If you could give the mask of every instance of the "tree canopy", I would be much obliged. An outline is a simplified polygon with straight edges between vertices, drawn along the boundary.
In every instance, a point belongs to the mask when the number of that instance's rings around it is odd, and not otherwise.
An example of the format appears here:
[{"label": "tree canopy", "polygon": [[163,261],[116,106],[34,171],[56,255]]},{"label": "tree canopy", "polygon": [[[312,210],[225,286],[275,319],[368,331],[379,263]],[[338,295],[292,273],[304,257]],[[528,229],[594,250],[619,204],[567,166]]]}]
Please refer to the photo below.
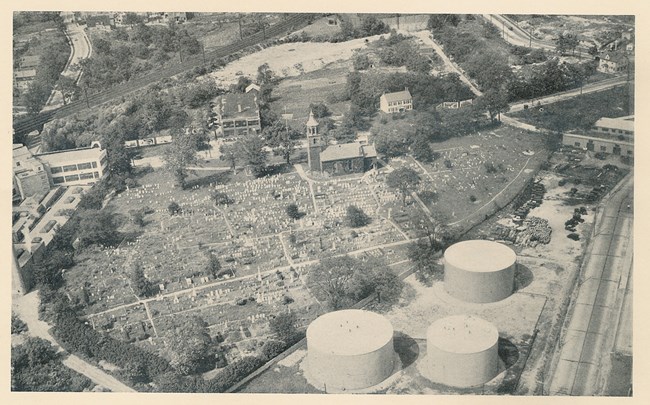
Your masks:
[{"label": "tree canopy", "polygon": [[403,287],[403,282],[380,259],[370,259],[366,261],[360,260],[347,256],[323,258],[319,264],[310,270],[307,280],[307,284],[319,300],[324,301],[331,310],[347,308],[362,299],[374,293],[381,293],[381,300],[395,301],[399,296]]},{"label": "tree canopy", "polygon": [[408,167],[401,167],[394,170],[386,176],[386,185],[391,188],[396,189],[402,196],[404,206],[406,203],[406,197],[416,190],[421,181],[419,174],[414,170]]}]

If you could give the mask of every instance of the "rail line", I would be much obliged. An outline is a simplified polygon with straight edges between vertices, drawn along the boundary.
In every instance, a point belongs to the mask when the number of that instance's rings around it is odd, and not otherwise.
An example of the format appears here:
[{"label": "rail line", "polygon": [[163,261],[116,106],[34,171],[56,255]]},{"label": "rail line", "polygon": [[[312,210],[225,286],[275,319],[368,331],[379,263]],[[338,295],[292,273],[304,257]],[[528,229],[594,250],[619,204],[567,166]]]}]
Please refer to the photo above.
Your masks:
[{"label": "rail line", "polygon": [[[66,117],[90,108],[95,107],[117,98],[139,90],[164,78],[176,75],[197,67],[204,65],[204,57],[200,54],[187,57],[183,62],[161,69],[114,86],[105,90],[90,94],[83,98],[56,109],[40,113],[36,116],[16,121],[13,127],[16,134],[21,135],[39,129],[46,123],[52,120]],[[312,15],[300,13],[291,16],[266,30],[265,33],[259,32],[231,44],[220,47],[205,53],[205,64],[209,64],[216,59],[225,57],[249,47],[260,44],[268,39],[294,30],[306,22]]]}]

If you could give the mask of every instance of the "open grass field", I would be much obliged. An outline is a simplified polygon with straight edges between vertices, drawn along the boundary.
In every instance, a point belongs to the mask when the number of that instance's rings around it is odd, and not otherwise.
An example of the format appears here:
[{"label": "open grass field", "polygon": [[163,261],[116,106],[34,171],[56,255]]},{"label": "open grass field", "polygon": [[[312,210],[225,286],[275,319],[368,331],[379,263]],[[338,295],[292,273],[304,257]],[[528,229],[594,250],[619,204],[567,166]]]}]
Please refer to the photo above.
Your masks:
[{"label": "open grass field", "polygon": [[586,94],[567,100],[545,105],[541,108],[531,108],[511,114],[512,116],[526,123],[542,128],[554,130],[559,129],[564,132],[574,130],[587,130],[592,127],[595,122],[602,117],[608,117],[612,118],[634,114],[634,87],[622,86],[603,91]]},{"label": "open grass field", "polygon": [[351,69],[351,63],[342,61],[332,63],[319,70],[284,79],[273,92],[272,110],[278,114],[289,113],[294,115],[291,124],[298,128],[307,121],[309,113],[309,104],[325,103],[334,116],[343,115],[349,107],[349,101],[330,103],[332,98],[339,98],[345,91],[347,75]]}]

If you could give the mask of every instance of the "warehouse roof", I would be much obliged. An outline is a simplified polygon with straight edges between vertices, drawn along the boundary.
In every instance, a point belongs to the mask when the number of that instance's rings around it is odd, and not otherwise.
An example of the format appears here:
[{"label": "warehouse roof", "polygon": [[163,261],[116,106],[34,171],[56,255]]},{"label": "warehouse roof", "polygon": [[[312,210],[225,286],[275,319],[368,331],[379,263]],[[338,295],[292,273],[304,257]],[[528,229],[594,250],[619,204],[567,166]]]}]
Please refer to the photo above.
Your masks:
[{"label": "warehouse roof", "polygon": [[257,102],[257,97],[255,92],[251,92],[247,93],[230,93],[217,97],[215,101],[215,109],[221,109],[217,112],[222,115],[222,119],[258,117],[259,112]]},{"label": "warehouse roof", "polygon": [[603,117],[597,121],[594,125],[596,127],[608,128],[612,129],[623,130],[627,131],[634,132],[634,123],[633,116],[631,120],[622,118],[611,118]]}]

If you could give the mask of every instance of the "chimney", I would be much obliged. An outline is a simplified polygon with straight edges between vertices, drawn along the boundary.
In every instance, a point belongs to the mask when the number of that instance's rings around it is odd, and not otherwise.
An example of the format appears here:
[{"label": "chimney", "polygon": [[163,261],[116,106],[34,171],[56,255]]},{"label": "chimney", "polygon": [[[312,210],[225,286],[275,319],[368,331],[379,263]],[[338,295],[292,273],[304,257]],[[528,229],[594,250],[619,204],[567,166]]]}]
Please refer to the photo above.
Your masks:
[{"label": "chimney", "polygon": [[238,104],[238,112],[241,113],[242,111],[241,104]]}]

